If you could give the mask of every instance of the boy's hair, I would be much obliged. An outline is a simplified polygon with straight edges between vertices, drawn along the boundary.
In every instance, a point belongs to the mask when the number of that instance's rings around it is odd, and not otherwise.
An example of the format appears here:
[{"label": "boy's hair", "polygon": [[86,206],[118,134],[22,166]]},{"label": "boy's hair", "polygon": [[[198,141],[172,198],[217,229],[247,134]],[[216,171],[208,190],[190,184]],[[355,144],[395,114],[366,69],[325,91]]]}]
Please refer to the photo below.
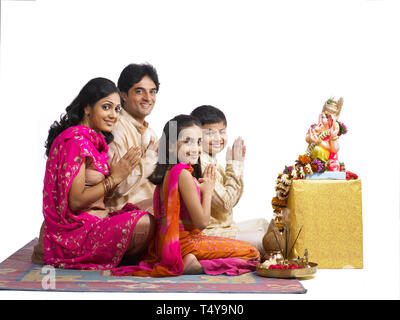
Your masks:
[{"label": "boy's hair", "polygon": [[156,70],[151,64],[145,63],[147,64],[130,64],[123,69],[118,80],[118,87],[121,92],[127,93],[132,86],[137,83],[141,81],[144,76],[149,76],[155,84],[158,93],[160,82],[159,84],[158,75]]},{"label": "boy's hair", "polygon": [[226,127],[227,125],[227,121],[225,116],[223,112],[219,109],[213,106],[209,105],[203,105],[194,109],[191,113],[192,116],[194,116],[199,119],[202,125],[211,124],[222,122],[223,122]]}]

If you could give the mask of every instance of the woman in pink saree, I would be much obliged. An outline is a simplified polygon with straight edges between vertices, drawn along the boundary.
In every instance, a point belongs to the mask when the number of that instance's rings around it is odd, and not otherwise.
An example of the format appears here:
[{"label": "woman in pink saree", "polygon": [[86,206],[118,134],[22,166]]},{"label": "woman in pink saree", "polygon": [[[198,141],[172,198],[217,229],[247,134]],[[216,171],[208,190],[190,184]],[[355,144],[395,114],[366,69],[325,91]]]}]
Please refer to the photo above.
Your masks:
[{"label": "woman in pink saree", "polygon": [[33,259],[40,257],[42,248],[42,262],[59,268],[92,269],[112,269],[119,265],[122,258],[135,256],[146,248],[154,233],[154,221],[152,215],[129,203],[117,212],[108,212],[104,205],[104,198],[112,193],[114,188],[135,168],[140,158],[140,151],[133,147],[117,163],[114,159],[108,164],[108,143],[112,141],[111,129],[118,119],[121,106],[119,91],[112,81],[102,78],[96,78],[89,81],[82,89],[79,94],[66,110],[66,115],[52,125],[46,145],[47,162],[44,180],[43,199],[44,222],[39,243],[35,248]]}]

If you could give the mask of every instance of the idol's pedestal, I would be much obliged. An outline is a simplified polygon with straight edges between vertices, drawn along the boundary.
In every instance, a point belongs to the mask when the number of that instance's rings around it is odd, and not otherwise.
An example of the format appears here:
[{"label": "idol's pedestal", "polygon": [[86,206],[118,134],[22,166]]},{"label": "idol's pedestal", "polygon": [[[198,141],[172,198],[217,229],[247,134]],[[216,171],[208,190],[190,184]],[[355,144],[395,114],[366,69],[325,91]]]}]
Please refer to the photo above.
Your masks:
[{"label": "idol's pedestal", "polygon": [[310,261],[317,263],[319,268],[326,269],[357,268],[363,268],[363,239],[362,216],[362,199],[361,180],[294,180],[291,186],[288,201],[291,243],[293,243],[301,227],[303,228],[293,250],[293,256],[303,256],[306,248],[308,251]]}]

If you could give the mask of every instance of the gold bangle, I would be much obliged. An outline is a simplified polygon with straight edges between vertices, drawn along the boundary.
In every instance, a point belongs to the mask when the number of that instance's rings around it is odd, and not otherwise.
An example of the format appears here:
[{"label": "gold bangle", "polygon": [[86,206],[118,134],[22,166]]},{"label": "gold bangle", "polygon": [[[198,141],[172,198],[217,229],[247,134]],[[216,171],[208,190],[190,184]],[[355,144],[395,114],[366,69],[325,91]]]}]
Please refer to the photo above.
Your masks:
[{"label": "gold bangle", "polygon": [[110,193],[112,190],[111,182],[110,181],[108,176],[106,177],[105,177],[104,181],[106,188],[106,195]]},{"label": "gold bangle", "polygon": [[111,186],[111,190],[113,190],[116,186],[115,180],[113,176],[111,175],[110,175],[106,178],[110,178],[112,181]]},{"label": "gold bangle", "polygon": [[106,177],[102,182],[103,184],[104,190],[104,194],[105,196],[108,192],[107,191],[106,181],[105,183],[106,179]]},{"label": "gold bangle", "polygon": [[[113,176],[109,175],[108,177],[107,175],[103,181],[103,184],[105,192],[104,197],[107,198],[112,198],[116,185],[115,180]],[[110,181],[111,180],[113,181]]]}]

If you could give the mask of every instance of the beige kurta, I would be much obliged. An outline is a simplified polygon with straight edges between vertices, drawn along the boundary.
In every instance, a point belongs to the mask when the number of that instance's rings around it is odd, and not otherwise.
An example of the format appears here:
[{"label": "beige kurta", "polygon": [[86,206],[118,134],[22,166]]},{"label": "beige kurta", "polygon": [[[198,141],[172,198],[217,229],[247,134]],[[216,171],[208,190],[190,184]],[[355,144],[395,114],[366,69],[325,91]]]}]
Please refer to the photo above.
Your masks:
[{"label": "beige kurta", "polygon": [[204,152],[200,156],[201,161],[202,171],[203,172],[206,166],[213,163],[217,169],[217,177],[211,203],[211,214],[209,226],[201,232],[207,235],[226,237],[234,239],[237,237],[238,232],[238,228],[236,224],[233,220],[232,208],[237,204],[243,193],[243,161],[231,160],[233,161],[227,161],[225,168],[220,165],[215,158]]},{"label": "beige kurta", "polygon": [[154,170],[157,159],[157,152],[147,149],[152,136],[155,142],[158,140],[154,131],[149,127],[146,120],[143,125],[136,120],[123,109],[119,120],[113,129],[114,140],[109,146],[109,150],[110,162],[115,153],[119,159],[133,146],[141,146],[143,155],[139,164],[132,172],[127,179],[121,182],[116,189],[112,198],[107,200],[106,206],[111,208],[111,210],[119,210],[127,203],[131,203],[135,204],[146,199],[152,199],[155,187],[147,178]]}]

